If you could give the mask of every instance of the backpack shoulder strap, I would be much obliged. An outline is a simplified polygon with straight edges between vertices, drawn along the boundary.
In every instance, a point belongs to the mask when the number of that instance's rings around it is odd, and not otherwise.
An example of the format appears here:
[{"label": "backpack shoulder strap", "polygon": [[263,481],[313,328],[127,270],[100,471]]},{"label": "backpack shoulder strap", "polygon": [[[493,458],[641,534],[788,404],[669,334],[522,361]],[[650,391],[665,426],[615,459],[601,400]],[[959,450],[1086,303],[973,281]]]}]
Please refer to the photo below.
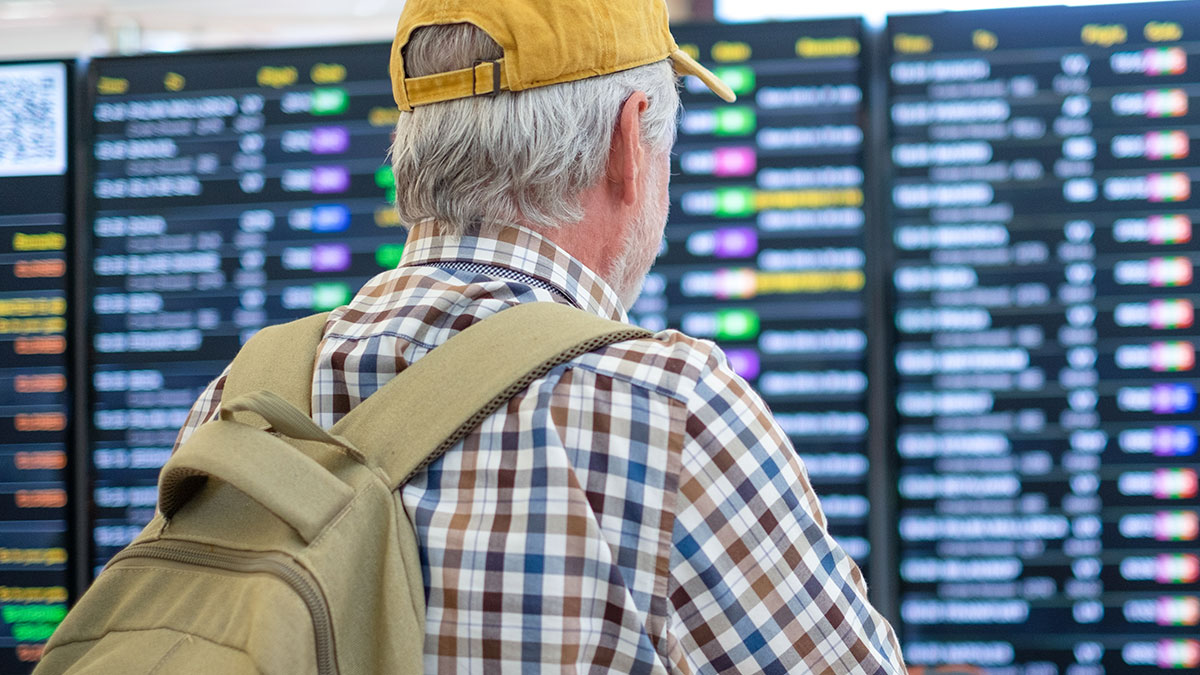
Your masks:
[{"label": "backpack shoulder strap", "polygon": [[518,304],[470,327],[418,360],[355,408],[332,428],[332,433],[352,441],[384,471],[394,489],[437,458],[518,393],[557,366],[576,357],[614,343],[653,335],[647,330],[603,318],[553,301]]},{"label": "backpack shoulder strap", "polygon": [[301,411],[311,412],[311,391],[314,366],[317,352],[329,314],[325,312],[285,324],[264,328],[247,342],[233,360],[222,394],[222,401],[232,401],[245,395],[262,390],[271,391]]}]

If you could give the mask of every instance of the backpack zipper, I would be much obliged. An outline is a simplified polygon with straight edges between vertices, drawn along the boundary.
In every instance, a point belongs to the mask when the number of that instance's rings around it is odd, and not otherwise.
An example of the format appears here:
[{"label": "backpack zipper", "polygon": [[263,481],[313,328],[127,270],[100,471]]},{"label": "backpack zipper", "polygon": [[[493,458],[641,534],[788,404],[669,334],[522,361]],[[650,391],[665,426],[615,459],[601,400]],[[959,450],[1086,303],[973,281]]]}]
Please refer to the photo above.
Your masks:
[{"label": "backpack zipper", "polygon": [[180,541],[167,544],[160,542],[150,542],[133,545],[113,557],[104,569],[131,559],[142,558],[167,561],[242,573],[265,573],[273,575],[288,584],[307,606],[313,621],[317,668],[318,675],[337,675],[337,667],[334,655],[334,640],[331,617],[328,605],[311,574],[296,564],[273,558],[264,557],[261,553],[251,554],[221,553],[212,551],[209,546]]}]

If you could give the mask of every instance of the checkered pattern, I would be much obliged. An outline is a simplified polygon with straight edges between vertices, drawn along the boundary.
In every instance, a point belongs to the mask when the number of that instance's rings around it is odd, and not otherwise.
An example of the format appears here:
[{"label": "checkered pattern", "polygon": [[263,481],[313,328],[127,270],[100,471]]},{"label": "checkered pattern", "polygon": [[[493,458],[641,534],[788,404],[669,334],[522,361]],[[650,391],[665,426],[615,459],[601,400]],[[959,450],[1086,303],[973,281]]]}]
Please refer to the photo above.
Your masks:
[{"label": "checkered pattern", "polygon": [[[730,368],[717,346],[668,330],[650,339],[614,345],[556,368],[483,423],[481,427],[401,489],[403,501],[420,540],[427,603],[426,672],[755,673],[902,674],[900,650],[889,624],[868,604],[861,572],[830,536],[803,465],[761,399]],[[627,319],[612,289],[575,259],[536,233],[510,228],[497,237],[445,238],[420,225],[412,231],[401,266],[370,281],[348,306],[332,313],[320,351],[311,401],[315,419],[327,428],[410,364],[466,327],[519,302],[567,302],[608,318]],[[223,379],[201,396],[181,439],[217,412]]]}]

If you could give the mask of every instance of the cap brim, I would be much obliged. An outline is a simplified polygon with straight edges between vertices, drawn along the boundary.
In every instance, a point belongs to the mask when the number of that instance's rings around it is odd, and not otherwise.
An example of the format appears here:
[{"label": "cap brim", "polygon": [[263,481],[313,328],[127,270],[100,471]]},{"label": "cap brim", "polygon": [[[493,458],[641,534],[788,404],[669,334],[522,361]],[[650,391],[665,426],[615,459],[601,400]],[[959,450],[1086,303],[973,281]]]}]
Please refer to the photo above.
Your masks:
[{"label": "cap brim", "polygon": [[722,99],[731,103],[736,101],[736,96],[730,87],[712,72],[699,63],[684,51],[677,49],[670,56],[677,73],[684,75],[691,75],[697,77],[717,95]]}]

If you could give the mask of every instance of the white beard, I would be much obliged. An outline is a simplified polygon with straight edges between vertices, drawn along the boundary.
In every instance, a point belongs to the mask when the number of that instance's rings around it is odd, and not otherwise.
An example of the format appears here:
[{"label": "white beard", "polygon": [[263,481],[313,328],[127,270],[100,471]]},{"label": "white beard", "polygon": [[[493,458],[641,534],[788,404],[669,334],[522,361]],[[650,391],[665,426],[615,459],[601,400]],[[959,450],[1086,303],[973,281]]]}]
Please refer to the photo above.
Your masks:
[{"label": "white beard", "polygon": [[638,214],[632,219],[625,238],[620,255],[614,263],[607,279],[626,309],[631,308],[640,295],[645,279],[659,252],[669,209],[669,192],[665,186],[666,182],[661,180],[662,173],[668,171],[669,164],[661,163],[646,176],[645,188],[646,194]]}]

